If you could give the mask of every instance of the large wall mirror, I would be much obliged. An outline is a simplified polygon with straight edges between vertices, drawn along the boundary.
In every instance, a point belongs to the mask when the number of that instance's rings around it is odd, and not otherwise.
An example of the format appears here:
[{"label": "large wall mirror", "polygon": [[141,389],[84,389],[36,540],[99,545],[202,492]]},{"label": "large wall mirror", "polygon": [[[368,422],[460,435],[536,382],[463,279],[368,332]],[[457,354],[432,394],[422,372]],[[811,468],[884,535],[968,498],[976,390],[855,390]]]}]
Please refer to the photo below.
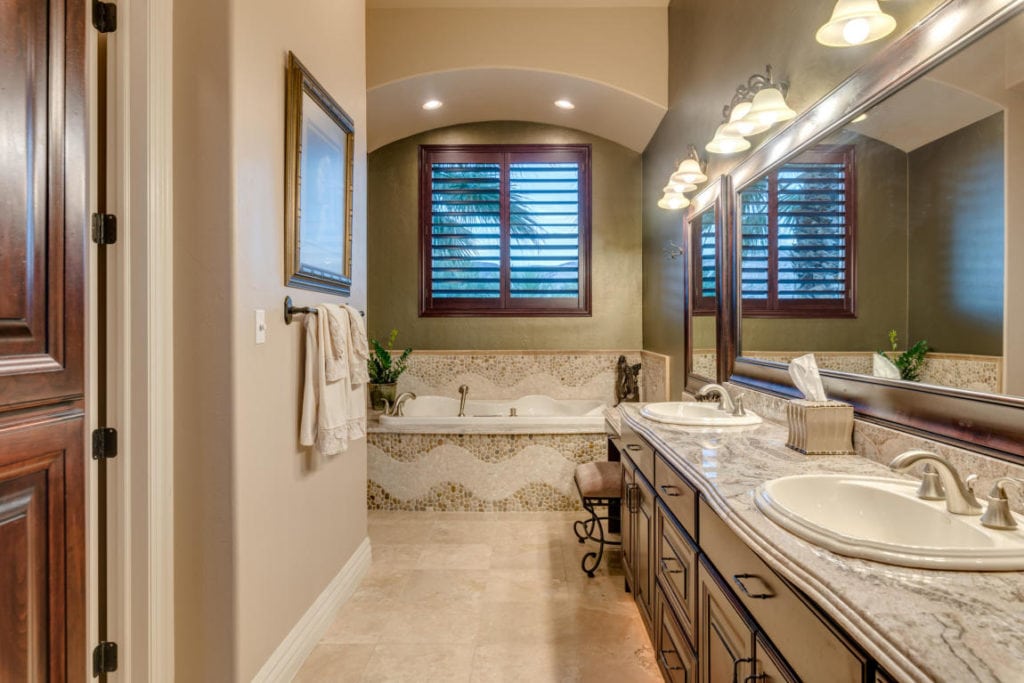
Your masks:
[{"label": "large wall mirror", "polygon": [[947,441],[970,444],[1019,462],[1024,458],[1024,196],[1024,47],[1022,2],[947,2],[735,170],[735,305],[741,311],[736,342],[733,380],[792,395],[784,365],[795,356],[814,351],[831,396],[853,402],[862,417],[898,424]]},{"label": "large wall mirror", "polygon": [[718,265],[723,257],[721,236],[725,210],[724,201],[729,196],[727,178],[722,177],[712,182],[692,200],[684,227],[684,234],[687,248],[682,250],[686,275],[683,280],[687,283],[686,349],[686,387],[694,391],[704,384],[718,382],[720,359],[718,355],[720,316],[719,305],[725,299],[719,296],[722,286]]}]

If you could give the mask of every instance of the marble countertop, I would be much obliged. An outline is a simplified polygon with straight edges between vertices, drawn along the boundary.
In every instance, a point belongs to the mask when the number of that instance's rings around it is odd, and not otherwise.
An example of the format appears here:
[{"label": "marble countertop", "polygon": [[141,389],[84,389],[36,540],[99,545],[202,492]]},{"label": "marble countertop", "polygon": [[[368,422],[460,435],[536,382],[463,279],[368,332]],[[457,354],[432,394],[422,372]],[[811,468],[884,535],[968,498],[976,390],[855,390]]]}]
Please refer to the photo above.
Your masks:
[{"label": "marble countertop", "polygon": [[657,423],[640,416],[638,403],[620,406],[621,417],[693,482],[724,521],[781,575],[805,592],[896,679],[916,681],[1024,681],[1024,572],[963,572],[911,569],[841,556],[808,543],[777,526],[755,508],[753,489],[767,480],[794,474],[827,473],[899,477],[884,466],[859,456],[806,456],[785,447],[786,427],[769,421],[745,431],[697,430]]}]

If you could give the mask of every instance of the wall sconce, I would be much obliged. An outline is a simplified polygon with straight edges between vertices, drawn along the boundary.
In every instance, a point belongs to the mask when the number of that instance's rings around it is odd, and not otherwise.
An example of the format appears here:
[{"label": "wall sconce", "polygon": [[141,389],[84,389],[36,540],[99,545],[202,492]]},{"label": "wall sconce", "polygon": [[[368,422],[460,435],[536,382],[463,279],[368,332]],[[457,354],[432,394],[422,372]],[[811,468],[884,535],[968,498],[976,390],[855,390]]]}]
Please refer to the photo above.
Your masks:
[{"label": "wall sconce", "polygon": [[694,186],[691,188],[695,190],[697,185],[707,181],[706,170],[707,162],[700,158],[695,146],[691,144],[688,147],[688,157],[680,163],[677,169],[670,178],[670,183],[680,183]]},{"label": "wall sconce", "polygon": [[882,12],[877,0],[838,0],[829,21],[818,30],[815,37],[819,43],[832,47],[844,47],[865,44],[879,39],[891,33],[896,28],[896,20],[891,16]]},{"label": "wall sconce", "polygon": [[665,192],[662,198],[657,203],[657,207],[668,210],[679,210],[688,207],[690,202],[685,196],[680,193]]},{"label": "wall sconce", "polygon": [[705,147],[710,152],[720,154],[730,154],[748,149],[751,145],[745,138],[766,131],[776,123],[794,118],[797,114],[785,103],[785,94],[788,90],[788,82],[778,82],[774,79],[772,66],[768,64],[765,74],[755,74],[749,77],[747,82],[738,86],[730,104],[723,107],[723,117],[725,121],[716,131],[714,138]]}]

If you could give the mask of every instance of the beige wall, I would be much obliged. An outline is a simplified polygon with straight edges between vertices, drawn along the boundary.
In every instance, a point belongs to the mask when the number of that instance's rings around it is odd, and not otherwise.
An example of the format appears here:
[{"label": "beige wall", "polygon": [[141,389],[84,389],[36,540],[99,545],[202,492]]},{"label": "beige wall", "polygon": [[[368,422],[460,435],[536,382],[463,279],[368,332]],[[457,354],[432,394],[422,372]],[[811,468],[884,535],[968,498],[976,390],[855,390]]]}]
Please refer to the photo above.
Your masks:
[{"label": "beige wall", "polygon": [[[799,3],[792,0],[719,0],[713,4],[701,0],[673,0],[669,9],[669,111],[644,154],[644,347],[672,356],[672,395],[678,395],[683,385],[683,325],[682,274],[676,262],[663,259],[662,250],[668,241],[681,241],[682,215],[655,207],[664,182],[691,142],[702,149],[720,122],[721,107],[728,103],[737,85],[771,62],[778,75],[791,81],[788,103],[799,112],[812,104],[938,4],[939,0],[910,0],[887,3],[884,8],[898,19],[898,29],[891,37],[857,48],[838,49],[821,46],[813,38],[818,27],[827,20],[832,3]],[[743,156],[712,156],[709,177],[726,172]]]},{"label": "beige wall", "polygon": [[[640,267],[640,155],[609,141],[573,130],[520,122],[490,122],[440,129],[395,142],[371,153],[369,160],[369,334],[383,339],[393,327],[400,331],[398,345],[424,349],[596,349],[641,348]],[[460,143],[587,143],[592,144],[592,318],[419,318],[418,183],[418,150],[420,144],[455,144]]]},{"label": "beige wall", "polygon": [[[366,459],[365,440],[327,462],[312,461],[297,445],[303,351],[301,325],[284,326],[281,301],[290,294],[302,305],[331,298],[283,286],[284,81],[287,50],[292,49],[355,121],[357,133],[354,198],[353,305],[365,309],[365,122],[364,3],[360,0],[304,0],[283,4],[262,0],[242,2],[183,0],[175,12],[176,306],[176,539],[177,677],[189,681],[249,681],[366,537]],[[254,309],[266,309],[269,335],[265,345],[254,344]]]},{"label": "beige wall", "polygon": [[422,9],[380,9],[367,11],[367,83],[370,88],[421,74],[477,67],[516,67],[572,74],[611,85],[664,105],[667,98],[667,61],[665,34],[665,9],[649,7],[623,8],[438,8]]}]

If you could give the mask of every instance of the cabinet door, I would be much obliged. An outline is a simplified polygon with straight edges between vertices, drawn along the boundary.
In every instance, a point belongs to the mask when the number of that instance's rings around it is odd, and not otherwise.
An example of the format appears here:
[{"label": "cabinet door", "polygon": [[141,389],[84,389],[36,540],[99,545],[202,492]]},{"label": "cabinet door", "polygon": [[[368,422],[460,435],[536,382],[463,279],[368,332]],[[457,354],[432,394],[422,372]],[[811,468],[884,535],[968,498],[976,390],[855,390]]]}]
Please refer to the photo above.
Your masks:
[{"label": "cabinet door", "polygon": [[656,582],[671,605],[686,634],[692,641],[695,637],[697,578],[697,549],[685,532],[677,526],[673,516],[659,499],[656,509],[656,525],[655,536],[657,551],[655,572]]},{"label": "cabinet door", "polygon": [[634,488],[634,542],[636,549],[636,562],[634,574],[634,590],[636,599],[641,609],[641,614],[649,627],[652,623],[653,609],[652,593],[655,579],[654,574],[656,546],[654,542],[654,511],[655,499],[653,490],[642,475],[637,473]]},{"label": "cabinet door", "polygon": [[0,429],[0,681],[40,682],[49,681],[82,680],[85,668],[84,617],[84,515],[81,495],[83,476],[81,434],[81,417]]},{"label": "cabinet door", "polygon": [[659,667],[666,681],[670,683],[696,683],[697,662],[688,638],[685,636],[675,613],[659,585],[655,590],[655,636],[654,641]]},{"label": "cabinet door", "polygon": [[752,674],[753,648],[753,627],[715,573],[702,557],[699,568],[698,588],[699,598],[698,643],[699,682],[704,683],[743,683]]},{"label": "cabinet door", "polygon": [[628,458],[622,458],[622,496],[620,500],[621,537],[625,582],[625,588],[627,592],[633,589],[634,582],[635,552],[633,526],[633,519],[634,515],[632,502],[634,495],[634,467]]},{"label": "cabinet door", "polygon": [[755,683],[799,683],[800,679],[792,671],[776,648],[767,641],[762,634],[758,633],[755,640],[755,670],[756,674],[754,679]]}]

